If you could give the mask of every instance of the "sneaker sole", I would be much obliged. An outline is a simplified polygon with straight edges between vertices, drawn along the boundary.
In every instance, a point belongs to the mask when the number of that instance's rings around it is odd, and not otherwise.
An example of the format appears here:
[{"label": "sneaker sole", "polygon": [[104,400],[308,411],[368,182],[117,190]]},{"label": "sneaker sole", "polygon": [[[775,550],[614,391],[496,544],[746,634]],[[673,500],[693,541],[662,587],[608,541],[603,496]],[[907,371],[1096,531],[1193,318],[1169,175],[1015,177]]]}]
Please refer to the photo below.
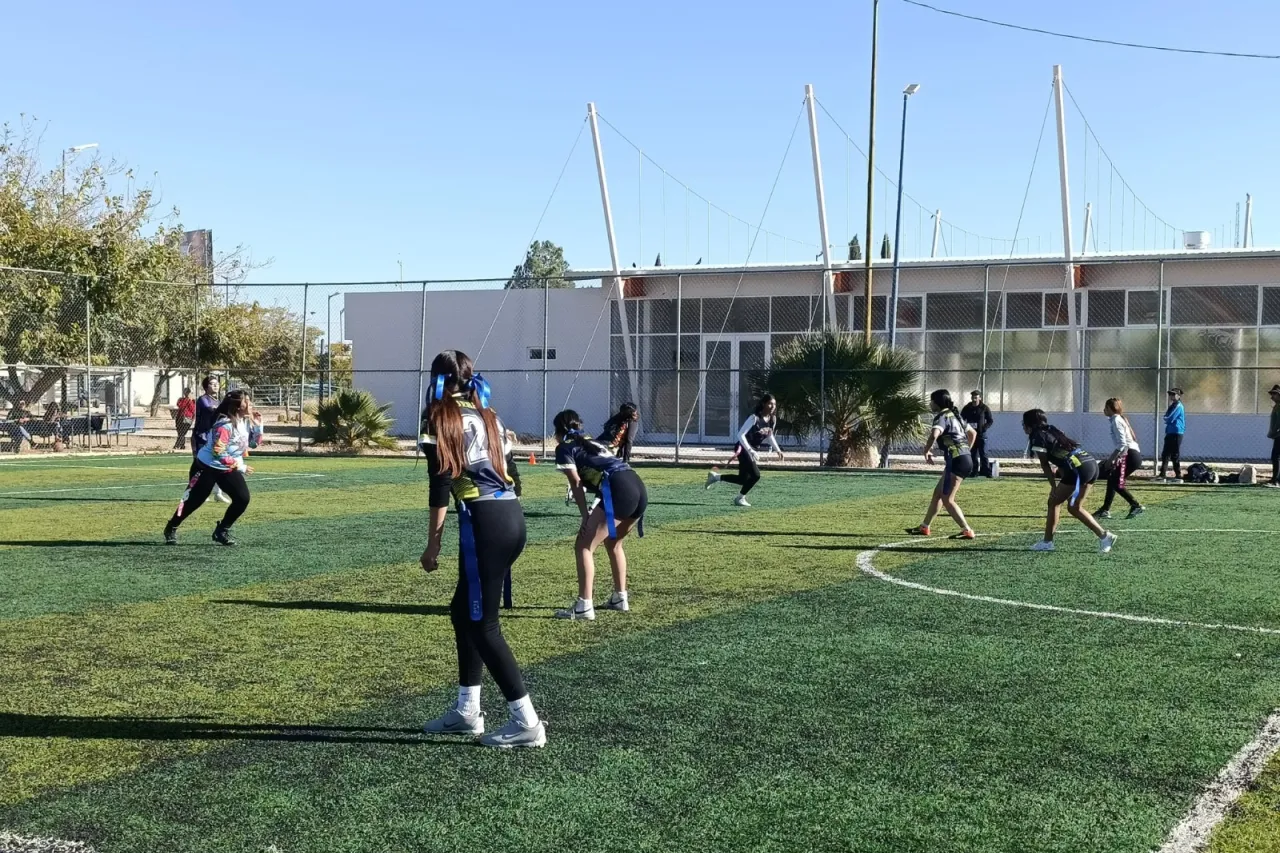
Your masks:
[{"label": "sneaker sole", "polygon": [[478,737],[484,735],[484,729],[472,730],[459,730],[455,729],[447,730],[431,730],[424,727],[422,730],[424,734],[431,735],[454,736],[461,736]]},{"label": "sneaker sole", "polygon": [[481,741],[482,745],[489,748],[504,749],[529,748],[543,748],[546,744],[546,736],[544,732],[539,738],[534,741],[525,743],[513,743],[489,742]]}]

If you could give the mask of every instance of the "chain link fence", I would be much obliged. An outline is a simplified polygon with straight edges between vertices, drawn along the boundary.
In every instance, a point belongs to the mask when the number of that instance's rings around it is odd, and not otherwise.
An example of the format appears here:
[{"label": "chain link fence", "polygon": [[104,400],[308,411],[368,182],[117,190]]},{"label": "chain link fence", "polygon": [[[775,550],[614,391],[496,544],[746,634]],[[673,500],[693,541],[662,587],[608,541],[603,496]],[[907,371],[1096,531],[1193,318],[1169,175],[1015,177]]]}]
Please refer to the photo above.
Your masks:
[{"label": "chain link fence", "polygon": [[[24,416],[31,425],[52,415],[83,443],[116,420],[142,417],[145,433],[164,434],[183,390],[211,372],[233,387],[248,387],[291,445],[303,447],[308,423],[299,409],[344,387],[361,387],[391,406],[398,434],[414,436],[431,358],[441,349],[458,348],[471,353],[494,388],[493,403],[530,452],[549,450],[549,421],[561,408],[575,408],[594,431],[626,401],[637,405],[636,454],[646,458],[677,461],[727,458],[741,424],[763,392],[809,380],[817,387],[816,425],[799,435],[784,407],[782,447],[797,462],[818,464],[842,425],[874,414],[862,395],[873,370],[834,353],[814,365],[797,362],[801,341],[825,327],[861,339],[867,324],[864,270],[793,268],[693,268],[623,273],[623,301],[600,272],[506,288],[506,279],[309,285],[118,284],[38,271],[0,270],[0,439]],[[995,417],[986,445],[998,456],[1015,459],[1026,455],[1020,412],[1037,406],[1089,448],[1109,452],[1109,428],[1100,411],[1108,398],[1121,398],[1149,459],[1160,450],[1167,388],[1182,387],[1188,417],[1183,456],[1211,461],[1266,460],[1269,389],[1280,380],[1280,260],[1260,257],[1118,261],[1086,259],[1069,288],[1061,262],[917,263],[903,266],[895,317],[889,313],[890,271],[876,267],[870,324],[876,342],[897,338],[917,398],[946,387],[960,406],[978,389]],[[920,441],[902,440],[889,447],[891,457],[914,460]]]}]

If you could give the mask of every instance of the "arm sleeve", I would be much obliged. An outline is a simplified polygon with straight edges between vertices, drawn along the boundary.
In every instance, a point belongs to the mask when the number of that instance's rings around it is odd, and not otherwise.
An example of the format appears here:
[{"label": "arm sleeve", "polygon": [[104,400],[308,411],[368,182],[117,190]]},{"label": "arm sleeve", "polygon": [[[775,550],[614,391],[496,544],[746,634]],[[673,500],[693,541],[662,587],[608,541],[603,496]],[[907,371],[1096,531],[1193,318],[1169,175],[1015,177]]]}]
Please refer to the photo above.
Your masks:
[{"label": "arm sleeve", "polygon": [[987,430],[993,425],[994,421],[990,408],[984,404],[983,409],[985,417],[985,426],[983,431]]},{"label": "arm sleeve", "polygon": [[437,452],[436,445],[433,441],[422,446],[427,459],[429,478],[429,508],[447,508],[451,496],[452,478],[449,474],[442,472]]},{"label": "arm sleeve", "polygon": [[264,432],[263,428],[255,424],[251,424],[249,429],[248,444],[250,449],[257,449],[261,444]]},{"label": "arm sleeve", "polygon": [[776,439],[776,423],[775,427],[770,430],[769,435],[769,440],[775,453],[782,453]]}]

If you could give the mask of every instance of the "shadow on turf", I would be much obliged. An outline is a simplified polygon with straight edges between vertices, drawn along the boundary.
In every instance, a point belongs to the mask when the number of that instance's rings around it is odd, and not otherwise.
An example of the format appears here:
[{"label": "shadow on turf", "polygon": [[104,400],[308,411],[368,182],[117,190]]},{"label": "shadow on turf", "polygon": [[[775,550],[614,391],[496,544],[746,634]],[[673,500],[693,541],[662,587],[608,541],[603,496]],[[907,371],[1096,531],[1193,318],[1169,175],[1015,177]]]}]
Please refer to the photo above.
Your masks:
[{"label": "shadow on turf", "polygon": [[79,502],[100,502],[123,503],[143,502],[170,503],[174,502],[169,498],[108,497],[44,496],[0,495],[0,501],[7,500],[19,502],[32,501]]},{"label": "shadow on turf", "polygon": [[108,540],[28,540],[0,541],[0,546],[35,547],[102,547],[149,546],[164,547],[165,543],[161,540],[142,540],[130,541]]},{"label": "shadow on turf", "polygon": [[247,740],[324,743],[350,743],[439,746],[447,745],[470,746],[472,741],[446,741],[427,739],[416,728],[350,727],[344,726],[222,723],[201,717],[189,718],[87,717],[8,713],[0,712],[0,737],[147,740]]},{"label": "shadow on turf", "polygon": [[[245,600],[212,600],[212,604],[237,605],[272,609],[295,610],[315,610],[351,613],[372,613],[398,615],[436,616],[449,617],[451,612],[449,606],[432,604],[418,605],[364,602],[300,600],[288,601]],[[518,606],[502,612],[502,618],[553,618],[550,607]],[[514,613],[513,610],[528,610],[543,611],[544,615]]]}]

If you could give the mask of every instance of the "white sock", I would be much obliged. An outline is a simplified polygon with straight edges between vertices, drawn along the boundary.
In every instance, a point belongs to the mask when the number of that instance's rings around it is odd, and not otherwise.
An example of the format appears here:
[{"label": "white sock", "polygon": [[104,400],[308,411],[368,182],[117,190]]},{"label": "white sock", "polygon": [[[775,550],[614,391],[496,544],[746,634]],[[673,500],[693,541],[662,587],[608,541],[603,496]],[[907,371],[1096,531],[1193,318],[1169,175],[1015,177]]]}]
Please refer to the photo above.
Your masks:
[{"label": "white sock", "polygon": [[626,602],[628,599],[628,594],[625,590],[620,592],[616,591],[611,595],[611,601],[618,602]]},{"label": "white sock", "polygon": [[509,708],[512,718],[516,720],[526,727],[532,727],[538,724],[538,718],[530,698],[527,694],[521,698],[508,703]]},{"label": "white sock", "polygon": [[458,699],[455,707],[458,712],[468,717],[475,716],[480,710],[481,685],[469,686],[460,685],[458,689]]},{"label": "white sock", "polygon": [[576,612],[583,612],[593,610],[593,600],[579,597],[574,608]]}]

